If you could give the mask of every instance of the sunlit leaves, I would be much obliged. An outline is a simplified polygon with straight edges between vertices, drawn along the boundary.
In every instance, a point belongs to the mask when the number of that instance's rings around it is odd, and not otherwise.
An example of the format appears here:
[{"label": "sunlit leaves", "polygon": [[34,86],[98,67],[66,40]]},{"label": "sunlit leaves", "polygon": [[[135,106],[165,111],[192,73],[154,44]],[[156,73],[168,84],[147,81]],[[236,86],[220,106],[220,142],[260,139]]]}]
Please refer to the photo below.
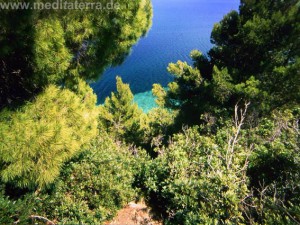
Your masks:
[{"label": "sunlit leaves", "polygon": [[71,55],[69,50],[66,46],[63,29],[59,21],[54,19],[47,20],[43,20],[38,23],[36,27],[35,41],[35,45],[34,50],[36,67],[35,71],[37,74],[37,78],[36,76],[37,83],[44,82],[41,84],[54,83],[60,81],[67,75],[66,72],[71,62]]},{"label": "sunlit leaves", "polygon": [[121,138],[129,142],[138,138],[138,134],[140,126],[140,117],[142,113],[141,109],[139,109],[136,103],[133,103],[133,95],[128,84],[124,84],[121,78],[117,76],[117,92],[112,93],[111,97],[107,97],[105,101],[104,105],[100,106],[99,122],[100,122],[102,128],[106,129],[109,132],[116,135],[116,137]]},{"label": "sunlit leaves", "polygon": [[81,150],[82,146],[89,143],[97,133],[97,112],[95,106],[91,107],[89,100],[95,104],[94,98],[89,99],[87,92],[85,98],[79,98],[73,93],[67,90],[62,90],[53,86],[49,86],[43,94],[36,98],[34,102],[28,104],[16,112],[3,112],[1,117],[0,140],[0,145],[1,179],[6,182],[12,182],[21,187],[28,187],[32,188],[38,186],[42,187],[53,182],[55,178],[59,175],[61,167],[65,161],[69,159]]},{"label": "sunlit leaves", "polygon": [[[81,78],[88,81],[97,79],[107,66],[120,64],[129,53],[131,48],[141,36],[147,32],[151,24],[152,14],[152,6],[150,0],[141,0],[135,1],[123,0],[113,3],[107,0],[101,2],[91,1],[104,7],[108,4],[119,4],[117,8],[98,10],[94,8],[87,10],[40,10],[6,11],[1,14],[1,27],[0,31],[1,57],[0,91],[1,95],[0,102],[0,107],[13,103],[17,99],[19,103],[35,95],[49,84],[68,85]],[[37,2],[45,4],[45,0]]]}]

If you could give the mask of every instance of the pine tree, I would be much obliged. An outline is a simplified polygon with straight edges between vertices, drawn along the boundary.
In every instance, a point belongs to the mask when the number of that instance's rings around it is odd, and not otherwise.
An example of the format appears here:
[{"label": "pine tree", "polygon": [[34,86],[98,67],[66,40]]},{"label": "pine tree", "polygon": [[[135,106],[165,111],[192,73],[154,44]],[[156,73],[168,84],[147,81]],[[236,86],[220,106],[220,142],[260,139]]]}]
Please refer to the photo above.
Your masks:
[{"label": "pine tree", "polygon": [[97,134],[97,121],[96,98],[91,91],[81,98],[77,96],[72,92],[68,90],[62,90],[52,85],[46,89],[44,93],[37,97],[35,101],[27,104],[16,112],[12,112],[5,110],[0,114],[0,177],[3,182],[9,182],[21,187],[35,188],[39,187],[43,187],[53,182],[60,172],[61,166],[68,160],[77,153],[82,150],[84,144],[88,144]]},{"label": "pine tree", "polygon": [[[81,10],[51,10],[47,11],[41,10],[6,10],[1,12],[0,19],[0,108],[16,102],[19,103],[29,99],[37,94],[50,84],[56,84],[73,85],[78,78],[86,80],[96,80],[107,66],[120,64],[129,53],[131,48],[141,36],[146,33],[151,24],[152,14],[151,0],[121,0],[117,3],[120,9],[105,10],[101,14],[98,9]],[[109,1],[100,1],[105,6]],[[100,2],[92,1],[96,4]],[[40,2],[47,3],[42,0]]]},{"label": "pine tree", "polygon": [[160,107],[161,106],[166,107],[175,110],[179,110],[177,121],[180,125],[179,124],[179,129],[181,129],[181,123],[190,124],[198,123],[200,119],[201,112],[203,112],[206,108],[205,104],[206,100],[209,96],[207,93],[207,84],[201,73],[199,69],[191,66],[186,62],[179,61],[175,64],[173,63],[169,64],[168,71],[175,77],[174,81],[168,84],[168,88],[164,89],[160,84],[154,84],[152,90],[153,94],[157,97],[156,101]]},{"label": "pine tree", "polygon": [[272,112],[277,107],[289,107],[299,103],[300,83],[299,68],[300,62],[299,53],[300,45],[298,36],[300,29],[299,22],[300,8],[296,1],[292,0],[284,1],[275,1],[264,0],[260,1],[242,1],[239,12],[233,11],[226,15],[220,22],[215,25],[211,35],[211,40],[214,45],[206,57],[198,51],[192,51],[191,56],[194,62],[192,66],[180,61],[175,64],[170,64],[168,70],[176,78],[168,85],[168,89],[164,89],[159,85],[154,85],[153,93],[157,98],[157,104],[179,111],[177,122],[180,128],[182,123],[191,125],[201,123],[200,116],[206,113],[211,113],[218,117],[224,117],[225,114],[230,115],[230,111],[238,101],[252,102],[249,110],[254,114],[261,114],[266,115]]},{"label": "pine tree", "polygon": [[134,97],[132,93],[128,84],[123,84],[121,77],[116,77],[117,93],[112,93],[111,97],[106,98],[104,105],[100,107],[100,111],[99,120],[102,127],[106,129],[107,132],[115,134],[119,138],[125,139],[128,143],[138,139],[138,134],[140,126],[140,119],[142,112],[138,107],[136,103],[132,102]]},{"label": "pine tree", "polygon": [[[272,1],[268,0],[252,1],[242,0],[239,13],[234,11],[225,16],[221,22],[216,24],[212,32],[211,39],[215,45],[209,53],[212,63],[221,69],[226,67],[233,80],[234,84],[251,83],[256,86],[260,93],[256,93],[253,100],[246,91],[244,97],[252,101],[252,105],[260,108],[260,111],[267,113],[277,107],[299,103],[300,84],[299,71],[295,68],[299,68],[300,58],[299,60],[300,46],[299,38],[300,29],[299,20],[300,22],[299,3],[294,0],[281,1],[277,0]],[[239,93],[242,93],[240,88]]]}]

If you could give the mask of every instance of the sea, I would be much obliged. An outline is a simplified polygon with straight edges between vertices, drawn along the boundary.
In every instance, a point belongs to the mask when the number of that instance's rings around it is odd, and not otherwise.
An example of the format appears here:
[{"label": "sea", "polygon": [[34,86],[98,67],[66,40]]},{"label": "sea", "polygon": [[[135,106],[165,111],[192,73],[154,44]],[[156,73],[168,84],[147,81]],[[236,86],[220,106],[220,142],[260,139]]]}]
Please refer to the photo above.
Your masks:
[{"label": "sea", "polygon": [[91,86],[98,97],[98,103],[102,105],[106,97],[110,96],[112,92],[116,91],[116,76],[121,76],[124,83],[129,83],[134,96],[134,100],[145,113],[153,108],[157,107],[154,96],[151,91],[153,84],[158,83],[166,87],[174,78],[167,70],[168,64],[179,60],[191,63],[190,54],[192,50],[197,49],[206,54],[213,45],[210,40],[211,32],[215,23],[219,22],[226,14],[233,10],[238,10],[239,6],[239,0],[152,0],[153,8],[153,19],[152,26],[148,33],[137,42],[124,62],[119,66],[107,68],[97,81],[91,84]]}]

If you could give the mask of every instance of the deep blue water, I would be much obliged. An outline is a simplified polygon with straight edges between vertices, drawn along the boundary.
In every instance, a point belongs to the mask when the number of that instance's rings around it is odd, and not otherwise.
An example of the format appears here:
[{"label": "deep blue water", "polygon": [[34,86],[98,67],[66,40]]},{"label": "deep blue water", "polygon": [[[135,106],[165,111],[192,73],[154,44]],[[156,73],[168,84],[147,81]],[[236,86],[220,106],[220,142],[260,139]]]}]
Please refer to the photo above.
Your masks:
[{"label": "deep blue water", "polygon": [[153,0],[154,14],[152,27],[148,34],[144,37],[133,47],[132,52],[127,58],[122,65],[114,68],[108,68],[98,81],[91,85],[98,97],[99,104],[103,103],[104,99],[111,94],[111,92],[116,90],[115,79],[116,75],[121,76],[124,82],[129,83],[132,91],[135,95],[135,100],[144,111],[147,111],[155,106],[154,99],[151,93],[153,83],[159,83],[165,86],[172,80],[172,76],[167,72],[167,67],[170,62],[175,62],[181,60],[190,62],[189,53],[194,49],[198,49],[205,53],[213,46],[210,42],[210,35],[214,24],[222,19],[224,15],[233,10],[238,10],[239,0]]}]

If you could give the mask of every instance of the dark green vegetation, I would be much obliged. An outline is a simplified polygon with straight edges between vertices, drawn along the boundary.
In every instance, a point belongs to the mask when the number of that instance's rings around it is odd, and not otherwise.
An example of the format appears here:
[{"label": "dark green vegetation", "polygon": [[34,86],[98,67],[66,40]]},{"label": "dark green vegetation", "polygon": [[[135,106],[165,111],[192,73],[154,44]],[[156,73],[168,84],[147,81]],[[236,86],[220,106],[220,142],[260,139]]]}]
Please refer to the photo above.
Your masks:
[{"label": "dark green vegetation", "polygon": [[[56,84],[63,85],[76,91],[76,84],[80,78],[87,80],[96,79],[107,65],[121,63],[130,50],[131,46],[137,41],[140,36],[146,33],[151,23],[152,13],[151,2],[147,0],[132,1],[128,0],[121,0],[119,9],[101,11],[97,10],[7,10],[1,11],[0,20],[0,56],[1,60],[0,89],[0,108],[8,104],[19,103],[25,98],[29,99],[50,84]],[[101,0],[104,7],[111,0]],[[48,2],[43,0],[35,1],[30,2]]]},{"label": "dark green vegetation", "polygon": [[240,14],[234,11],[225,16],[221,22],[215,25],[210,40],[216,45],[209,52],[207,57],[196,51],[191,52],[191,56],[194,61],[193,67],[181,61],[176,64],[170,64],[168,70],[175,75],[175,81],[169,84],[169,90],[166,94],[159,85],[154,87],[155,93],[159,98],[160,105],[176,109],[180,108],[183,122],[193,124],[200,114],[207,112],[219,112],[223,118],[225,111],[232,109],[239,100],[251,101],[252,109],[259,115],[264,115],[279,107],[288,107],[296,103],[300,98],[300,78],[299,74],[300,58],[300,47],[299,39],[300,27],[299,2],[290,0],[286,1],[246,1],[241,1]]},{"label": "dark green vegetation", "polygon": [[[215,45],[206,57],[196,50],[191,53],[195,65],[180,62],[169,65],[169,71],[176,76],[166,89],[157,84],[153,88],[159,107],[145,115],[134,102],[130,87],[117,77],[117,92],[107,99],[103,106],[96,106],[96,97],[82,78],[86,80],[93,78],[99,68],[95,62],[103,69],[105,65],[118,62],[136,39],[146,31],[151,17],[150,3],[146,1],[127,2],[131,6],[121,12],[122,17],[112,12],[98,15],[93,12],[78,14],[51,12],[46,13],[22,12],[18,20],[9,19],[9,13],[1,15],[1,75],[1,106],[5,107],[0,113],[0,224],[27,224],[31,221],[43,224],[49,220],[56,224],[98,224],[113,217],[118,209],[129,201],[143,197],[166,224],[300,224],[300,139],[299,134],[300,100],[299,45],[300,23],[299,2],[288,0],[241,1],[240,12],[230,12],[220,23],[216,24],[212,33],[212,41]],[[17,41],[12,46],[7,43],[10,37]],[[87,48],[81,56],[83,44],[87,44]]]}]

